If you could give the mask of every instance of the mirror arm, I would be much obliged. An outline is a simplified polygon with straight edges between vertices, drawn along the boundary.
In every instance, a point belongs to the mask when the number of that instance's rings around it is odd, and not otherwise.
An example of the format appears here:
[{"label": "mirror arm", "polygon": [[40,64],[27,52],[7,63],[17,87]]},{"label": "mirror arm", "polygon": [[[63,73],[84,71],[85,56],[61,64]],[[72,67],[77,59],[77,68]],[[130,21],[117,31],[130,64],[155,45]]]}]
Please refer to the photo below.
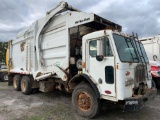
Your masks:
[{"label": "mirror arm", "polygon": [[104,58],[104,56],[102,55],[97,55],[96,58],[97,61],[102,61]]}]

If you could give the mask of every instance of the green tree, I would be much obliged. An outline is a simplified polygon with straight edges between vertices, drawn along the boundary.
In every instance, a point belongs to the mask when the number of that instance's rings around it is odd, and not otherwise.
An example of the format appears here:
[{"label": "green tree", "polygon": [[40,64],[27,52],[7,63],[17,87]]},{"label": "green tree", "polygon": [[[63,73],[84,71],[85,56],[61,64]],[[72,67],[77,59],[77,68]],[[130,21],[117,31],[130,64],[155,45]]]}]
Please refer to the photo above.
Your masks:
[{"label": "green tree", "polygon": [[0,42],[0,64],[5,64],[6,55],[6,51],[8,44],[8,42]]}]

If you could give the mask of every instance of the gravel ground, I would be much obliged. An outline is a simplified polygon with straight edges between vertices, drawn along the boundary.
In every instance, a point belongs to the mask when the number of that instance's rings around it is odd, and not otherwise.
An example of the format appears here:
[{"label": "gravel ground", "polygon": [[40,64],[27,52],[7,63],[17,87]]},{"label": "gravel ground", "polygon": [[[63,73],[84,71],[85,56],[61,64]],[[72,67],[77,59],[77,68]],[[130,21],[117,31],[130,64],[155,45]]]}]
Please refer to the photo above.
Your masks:
[{"label": "gravel ground", "polygon": [[[77,115],[73,109],[71,103],[71,96],[67,95],[62,92],[57,91],[50,93],[42,93],[40,92],[35,94],[29,95],[24,95],[20,92],[14,91],[12,86],[7,86],[7,83],[1,82],[0,83],[0,120],[88,120]],[[107,105],[103,106],[103,108],[99,116],[94,119],[95,120],[147,120],[159,120],[160,118],[160,95],[157,95],[157,96],[154,101],[147,104],[146,105],[142,110],[135,112],[123,112],[123,110],[120,106],[114,105]]]}]

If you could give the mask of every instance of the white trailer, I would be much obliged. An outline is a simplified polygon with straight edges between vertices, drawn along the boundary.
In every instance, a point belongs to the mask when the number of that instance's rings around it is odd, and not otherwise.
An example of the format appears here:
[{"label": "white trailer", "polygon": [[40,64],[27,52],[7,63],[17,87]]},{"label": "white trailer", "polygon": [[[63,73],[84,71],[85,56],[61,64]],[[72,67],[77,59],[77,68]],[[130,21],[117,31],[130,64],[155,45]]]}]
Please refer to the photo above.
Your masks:
[{"label": "white trailer", "polygon": [[160,35],[155,35],[157,36],[150,37],[146,37],[140,38],[140,40],[144,46],[145,49],[148,57],[149,59],[150,66],[152,77],[158,89],[159,87],[160,89]]},{"label": "white trailer", "polygon": [[10,42],[8,61],[9,65],[9,84],[13,86],[15,90],[19,91],[21,90],[23,94],[31,94],[32,90],[36,88],[44,92],[50,91],[55,89],[64,90],[67,92],[72,93],[72,103],[77,112],[82,116],[91,118],[97,115],[101,106],[101,99],[108,100],[114,102],[119,102],[124,103],[125,110],[139,110],[149,98],[154,98],[157,91],[152,85],[151,77],[148,73],[148,61],[147,57],[144,53],[144,47],[134,38],[121,33],[121,26],[92,13],[85,13],[73,8],[65,2],[61,2],[57,7],[47,13],[47,15],[43,18],[34,22],[31,26],[17,35],[17,39]]}]

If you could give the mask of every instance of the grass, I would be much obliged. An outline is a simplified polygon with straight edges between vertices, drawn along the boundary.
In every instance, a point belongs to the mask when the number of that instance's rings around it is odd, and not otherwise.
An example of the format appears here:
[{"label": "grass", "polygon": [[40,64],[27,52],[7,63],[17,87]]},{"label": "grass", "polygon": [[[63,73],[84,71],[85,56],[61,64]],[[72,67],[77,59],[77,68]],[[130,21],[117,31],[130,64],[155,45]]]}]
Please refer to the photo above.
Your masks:
[{"label": "grass", "polygon": [[8,106],[1,106],[0,110],[0,114],[8,113],[12,111],[8,109]]},{"label": "grass", "polygon": [[0,82],[0,90],[4,90],[3,89],[8,87],[8,83],[6,82]]},{"label": "grass", "polygon": [[29,118],[26,119],[28,120],[45,120],[45,117],[41,116],[32,116]]},{"label": "grass", "polygon": [[1,91],[4,89],[0,88],[0,92]]},{"label": "grass", "polygon": [[[53,120],[51,119],[56,120],[67,120],[65,119],[69,120],[73,120],[75,119],[71,112],[70,107],[66,106],[65,103],[63,104],[58,103],[58,104],[51,106],[45,106],[42,108],[36,108],[40,111],[39,112],[34,114],[29,114],[32,116],[27,116],[23,117],[26,118],[23,120]],[[36,109],[35,111],[37,111]]]}]

